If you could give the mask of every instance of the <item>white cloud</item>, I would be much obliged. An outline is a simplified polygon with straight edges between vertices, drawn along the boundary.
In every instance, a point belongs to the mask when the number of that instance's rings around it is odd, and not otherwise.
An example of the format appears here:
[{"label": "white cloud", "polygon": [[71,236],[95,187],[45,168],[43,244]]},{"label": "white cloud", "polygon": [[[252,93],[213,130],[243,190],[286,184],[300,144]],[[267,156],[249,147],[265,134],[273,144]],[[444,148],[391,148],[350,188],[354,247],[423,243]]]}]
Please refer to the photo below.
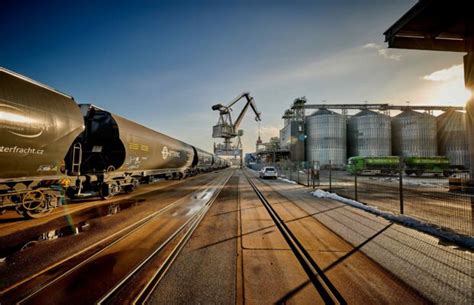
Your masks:
[{"label": "white cloud", "polygon": [[271,137],[279,137],[279,128],[274,126],[261,126],[260,129],[260,133],[261,137],[264,142],[268,142]]},{"label": "white cloud", "polygon": [[429,81],[428,86],[425,90],[425,100],[431,103],[438,104],[443,104],[462,105],[470,98],[471,94],[465,87],[464,82],[464,75],[463,64],[458,65],[454,65],[448,68],[442,69],[421,77],[424,80]]},{"label": "white cloud", "polygon": [[401,60],[401,55],[393,54],[393,52],[387,49],[381,45],[374,43],[368,43],[362,47],[365,49],[371,49],[376,50],[379,55],[387,59],[392,60],[398,61]]},{"label": "white cloud", "polygon": [[428,75],[421,77],[425,80],[436,81],[447,81],[457,79],[463,79],[464,75],[463,65],[454,65],[449,68],[444,69],[436,71]]}]

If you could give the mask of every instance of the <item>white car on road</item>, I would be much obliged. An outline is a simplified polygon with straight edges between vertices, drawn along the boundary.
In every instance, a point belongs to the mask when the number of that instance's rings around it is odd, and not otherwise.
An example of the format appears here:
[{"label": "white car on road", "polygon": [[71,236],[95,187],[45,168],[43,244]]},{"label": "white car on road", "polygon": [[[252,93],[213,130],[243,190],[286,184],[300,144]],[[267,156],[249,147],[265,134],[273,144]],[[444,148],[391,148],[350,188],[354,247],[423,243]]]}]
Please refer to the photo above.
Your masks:
[{"label": "white car on road", "polygon": [[263,167],[259,174],[260,179],[261,178],[269,178],[276,179],[277,177],[277,172],[275,168],[273,167]]}]

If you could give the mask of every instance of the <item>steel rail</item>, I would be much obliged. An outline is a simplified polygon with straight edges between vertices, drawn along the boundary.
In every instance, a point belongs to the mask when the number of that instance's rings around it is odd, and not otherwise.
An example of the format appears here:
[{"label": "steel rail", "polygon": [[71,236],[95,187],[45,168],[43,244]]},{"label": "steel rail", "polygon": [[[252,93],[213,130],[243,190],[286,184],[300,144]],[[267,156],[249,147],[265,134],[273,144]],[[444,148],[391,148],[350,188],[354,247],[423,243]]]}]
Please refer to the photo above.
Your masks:
[{"label": "steel rail", "polygon": [[133,270],[114,287],[99,300],[98,299],[97,304],[115,304],[114,298],[126,284],[130,279],[144,269],[146,264],[150,262],[154,258],[168,245],[177,238],[177,236],[185,230],[189,225],[189,227],[168,256],[165,259],[163,264],[156,270],[152,276],[133,299],[132,304],[144,304],[149,299],[151,295],[173,263],[208,211],[232,176],[233,173],[226,178],[224,180],[220,189],[213,194],[213,195],[200,211],[187,221],[161,245],[158,247],[148,256]]},{"label": "steel rail", "polygon": [[[100,240],[99,240],[85,248],[53,264],[18,282],[0,291],[0,297],[4,296],[5,294],[23,284],[65,263],[89,251],[106,243],[99,251],[94,252],[72,268],[45,283],[38,289],[24,296],[21,300],[15,303],[19,304],[23,303],[32,297],[36,295],[46,288],[50,286],[91,260],[98,255],[135,232],[177,204],[177,203],[185,197],[182,197],[169,204],[165,207],[153,213],[138,221],[133,223],[122,229]],[[210,187],[209,186],[217,179],[214,179],[207,183],[197,191]],[[188,192],[185,196],[189,195]]]},{"label": "steel rail", "polygon": [[327,277],[311,256],[302,245],[293,233],[288,227],[283,220],[273,208],[263,194],[248,175],[244,173],[244,175],[271,217],[275,224],[291,249],[293,253],[308,276],[310,280],[326,304],[348,304],[336,288]]},{"label": "steel rail", "polygon": [[[132,224],[104,238],[99,240],[85,248],[53,264],[46,267],[32,275],[6,288],[0,292],[0,296],[5,294],[23,284],[45,273],[58,266],[67,262],[88,251],[105,243],[111,242],[99,251],[100,252],[105,249],[109,246],[120,240],[127,235],[135,231],[135,229],[145,224],[149,221],[154,217],[164,212],[173,206],[178,200],[176,200],[167,206]],[[114,238],[125,232],[125,234],[115,239]],[[99,252],[96,252],[92,255],[94,255]]]}]

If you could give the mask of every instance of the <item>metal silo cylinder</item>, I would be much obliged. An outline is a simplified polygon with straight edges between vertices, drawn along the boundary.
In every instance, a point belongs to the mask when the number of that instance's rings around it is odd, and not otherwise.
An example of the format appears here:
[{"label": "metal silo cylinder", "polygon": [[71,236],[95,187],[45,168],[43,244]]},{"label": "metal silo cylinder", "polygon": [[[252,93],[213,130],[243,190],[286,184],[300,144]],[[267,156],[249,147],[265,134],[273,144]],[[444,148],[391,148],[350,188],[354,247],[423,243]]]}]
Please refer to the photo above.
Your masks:
[{"label": "metal silo cylinder", "polygon": [[391,120],[389,116],[365,109],[348,119],[348,128],[347,132],[348,142],[348,150],[349,156],[388,156],[392,154],[391,139]]},{"label": "metal silo cylinder", "polygon": [[400,155],[405,157],[410,156],[429,157],[438,155],[437,144],[437,127],[436,118],[429,114],[416,112],[411,110],[406,110],[392,118],[392,150],[395,155]]},{"label": "metal silo cylinder", "polygon": [[319,161],[321,167],[326,167],[331,163],[334,168],[344,168],[346,161],[346,117],[326,109],[321,109],[306,118],[307,142],[307,161]]},{"label": "metal silo cylinder", "polygon": [[439,154],[448,157],[452,165],[461,168],[469,168],[469,155],[467,133],[465,122],[465,113],[453,110],[449,110],[437,117],[437,126],[438,148]]}]

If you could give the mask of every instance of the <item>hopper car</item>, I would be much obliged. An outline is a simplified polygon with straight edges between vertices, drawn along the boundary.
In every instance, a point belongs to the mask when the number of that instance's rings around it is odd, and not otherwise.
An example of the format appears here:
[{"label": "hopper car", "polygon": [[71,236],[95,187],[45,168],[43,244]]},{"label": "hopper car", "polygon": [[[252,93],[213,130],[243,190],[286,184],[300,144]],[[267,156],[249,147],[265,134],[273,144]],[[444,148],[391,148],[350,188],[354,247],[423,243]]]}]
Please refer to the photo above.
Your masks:
[{"label": "hopper car", "polygon": [[[400,166],[400,157],[396,156],[364,157],[362,156],[356,156],[348,159],[347,171],[353,174],[394,174],[399,172]],[[432,157],[403,157],[403,169],[406,175],[412,175],[421,176],[425,173],[442,174],[446,177],[452,175],[455,170],[451,168],[448,158],[441,156],[436,156]]]},{"label": "hopper car", "polygon": [[86,198],[99,196],[103,199],[107,199],[121,192],[131,192],[141,183],[148,183],[158,178],[179,179],[194,175],[198,173],[228,167],[227,162],[212,154],[95,106],[87,104],[78,105],[72,97],[21,75],[0,67],[0,212],[13,208],[20,214],[32,218],[37,218],[47,215],[64,201],[65,195],[70,198]]}]

